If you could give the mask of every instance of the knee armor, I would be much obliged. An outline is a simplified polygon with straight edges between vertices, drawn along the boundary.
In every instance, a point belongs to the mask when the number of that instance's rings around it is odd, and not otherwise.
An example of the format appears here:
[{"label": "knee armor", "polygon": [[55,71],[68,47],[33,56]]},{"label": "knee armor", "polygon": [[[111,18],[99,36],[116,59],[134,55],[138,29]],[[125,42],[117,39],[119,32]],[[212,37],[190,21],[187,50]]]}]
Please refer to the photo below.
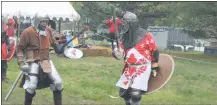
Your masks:
[{"label": "knee armor", "polygon": [[140,90],[134,90],[134,88],[131,92],[131,98],[132,102],[139,102],[141,100],[142,96],[142,94]]},{"label": "knee armor", "polygon": [[26,78],[24,86],[24,90],[25,88],[26,90],[27,91],[31,94],[33,94],[35,91],[37,87],[38,81],[39,67],[40,66],[36,63],[31,63],[31,66],[28,74],[24,76],[27,76],[24,78]]},{"label": "knee armor", "polygon": [[130,98],[129,90],[121,88],[120,89],[119,93],[120,97],[121,97],[125,100],[129,100]]},{"label": "knee armor", "polygon": [[58,91],[59,89],[59,91],[63,89],[62,80],[57,71],[56,68],[55,68],[53,63],[51,62],[53,61],[50,61],[52,72],[50,73],[48,73],[49,78],[52,80],[53,84],[50,85],[51,90],[54,91]]}]

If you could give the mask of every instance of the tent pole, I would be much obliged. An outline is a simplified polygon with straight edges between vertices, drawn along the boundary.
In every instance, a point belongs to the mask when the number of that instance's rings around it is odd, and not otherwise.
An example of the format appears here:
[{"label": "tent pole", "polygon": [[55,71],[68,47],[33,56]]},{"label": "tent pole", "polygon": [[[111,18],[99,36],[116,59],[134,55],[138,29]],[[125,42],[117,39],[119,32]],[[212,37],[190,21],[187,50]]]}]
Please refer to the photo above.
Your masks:
[{"label": "tent pole", "polygon": [[59,30],[59,34],[61,30],[61,20],[59,20],[58,24],[59,22],[59,28],[58,26]]}]

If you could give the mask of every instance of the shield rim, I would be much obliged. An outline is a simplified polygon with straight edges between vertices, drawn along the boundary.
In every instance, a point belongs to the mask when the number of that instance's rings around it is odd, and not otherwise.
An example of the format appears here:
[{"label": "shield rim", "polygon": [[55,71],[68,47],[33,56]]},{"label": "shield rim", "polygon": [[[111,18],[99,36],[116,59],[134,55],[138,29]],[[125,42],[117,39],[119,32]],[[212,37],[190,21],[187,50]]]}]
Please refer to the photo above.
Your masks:
[{"label": "shield rim", "polygon": [[[16,51],[17,44],[16,37],[9,37],[9,41],[10,40],[14,41],[10,44],[12,45],[11,48],[12,48],[7,54],[7,58],[6,59],[7,61],[11,61]],[[10,55],[9,56],[9,54],[10,54]]]},{"label": "shield rim", "polygon": [[172,58],[173,57],[168,54],[161,54],[159,55],[164,55],[169,57],[170,60],[171,58],[172,63],[173,66],[170,74],[166,81],[158,88],[152,91],[144,93],[146,94],[150,94],[154,93],[162,88],[167,84],[165,83],[169,83],[168,82],[171,78],[174,72],[175,67],[175,63],[173,58]]},{"label": "shield rim", "polygon": [[[78,49],[74,48],[69,48],[65,49],[64,53],[65,57],[69,58],[70,59],[79,59],[83,57],[84,55],[82,51]],[[76,58],[72,57],[71,57],[67,54],[70,49],[74,49],[80,51],[81,53],[81,57],[74,57]]]}]

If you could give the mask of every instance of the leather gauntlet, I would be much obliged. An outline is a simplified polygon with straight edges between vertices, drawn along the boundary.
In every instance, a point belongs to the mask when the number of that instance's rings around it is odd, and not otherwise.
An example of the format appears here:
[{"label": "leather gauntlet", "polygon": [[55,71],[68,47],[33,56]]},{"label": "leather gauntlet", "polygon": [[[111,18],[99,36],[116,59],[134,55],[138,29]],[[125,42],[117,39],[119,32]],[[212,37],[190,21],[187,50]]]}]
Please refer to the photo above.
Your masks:
[{"label": "leather gauntlet", "polygon": [[124,50],[120,48],[119,52],[117,48],[115,48],[112,52],[112,56],[118,60],[123,60],[125,55],[124,52]]}]

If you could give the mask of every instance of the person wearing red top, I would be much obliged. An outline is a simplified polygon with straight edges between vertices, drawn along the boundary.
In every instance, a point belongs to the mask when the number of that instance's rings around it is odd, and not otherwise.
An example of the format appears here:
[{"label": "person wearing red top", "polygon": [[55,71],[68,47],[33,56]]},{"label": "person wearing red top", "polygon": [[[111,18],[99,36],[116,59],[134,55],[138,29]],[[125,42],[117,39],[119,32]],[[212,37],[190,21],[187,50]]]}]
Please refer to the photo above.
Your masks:
[{"label": "person wearing red top", "polygon": [[[107,23],[105,24],[109,25],[109,33],[110,31],[109,36],[110,37],[112,44],[112,49],[115,49],[113,48],[115,37],[115,24],[113,20],[113,16],[105,22]],[[116,18],[116,23],[117,21],[116,28],[116,32],[118,32],[118,28],[120,24],[121,25],[122,24],[122,20],[118,18]]]},{"label": "person wearing red top", "polygon": [[157,71],[159,70],[158,61],[159,57],[159,53],[157,45],[155,42],[152,34],[146,30],[138,26],[138,21],[137,17],[134,13],[130,12],[125,12],[127,13],[123,16],[123,20],[127,28],[123,28],[126,30],[120,30],[124,32],[120,45],[120,50],[114,49],[114,57],[118,60],[123,59],[124,61],[124,65],[122,73],[122,75],[116,84],[116,86],[120,87],[120,95],[124,100],[126,104],[127,105],[140,105],[140,102],[143,94],[145,94],[148,88],[148,82],[151,74],[151,72],[154,77],[157,75]]},{"label": "person wearing red top", "polygon": [[6,20],[5,22],[3,18],[2,17],[2,22],[1,37],[1,81],[3,81],[7,80],[6,75],[8,66],[7,63],[7,57],[8,51],[7,46],[8,48],[7,44],[8,46],[8,35],[7,37],[4,27],[5,23],[6,25]]},{"label": "person wearing red top", "polygon": [[15,23],[13,19],[11,18],[7,19],[9,20],[4,24],[4,31],[6,32],[6,36],[7,35],[10,37],[14,37],[15,36],[14,31],[14,27]]},{"label": "person wearing red top", "polygon": [[[8,18],[4,24],[4,31],[8,38],[7,40],[8,42],[8,47],[7,45],[8,51],[9,51],[13,53],[14,55],[15,50],[16,49],[12,47],[15,47],[14,44],[17,44],[12,42],[16,41],[15,32],[15,27],[14,29],[15,23],[15,22],[12,18]],[[14,51],[10,51],[13,50],[14,50]]]}]

